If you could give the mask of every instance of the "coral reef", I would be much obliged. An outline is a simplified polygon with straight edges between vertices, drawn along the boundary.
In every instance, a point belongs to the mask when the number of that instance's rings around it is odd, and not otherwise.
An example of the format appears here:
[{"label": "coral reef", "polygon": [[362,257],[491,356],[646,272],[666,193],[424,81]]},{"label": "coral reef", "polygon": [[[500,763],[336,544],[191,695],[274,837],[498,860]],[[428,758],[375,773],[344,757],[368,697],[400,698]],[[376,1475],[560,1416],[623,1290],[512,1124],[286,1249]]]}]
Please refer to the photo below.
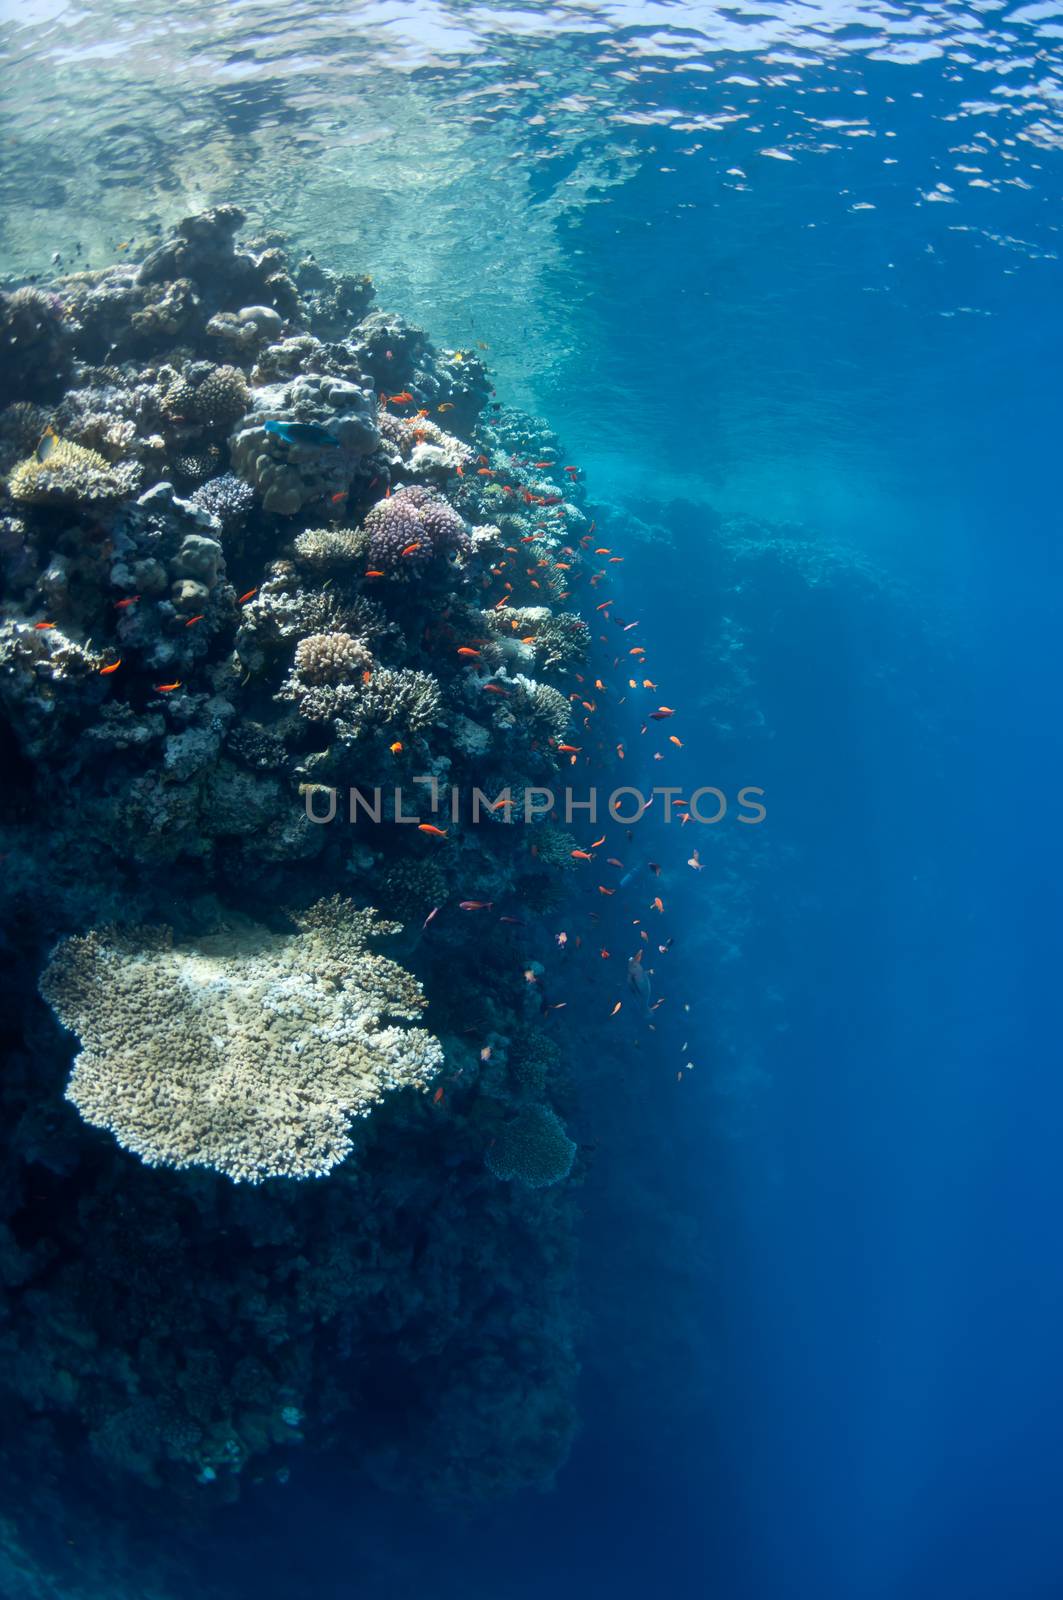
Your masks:
[{"label": "coral reef", "polygon": [[[0,809],[2,980],[12,1020],[0,1104],[5,1183],[0,1189],[0,1396],[40,1480],[61,1488],[72,1452],[90,1455],[102,1505],[126,1501],[144,1515],[188,1518],[288,1472],[300,1454],[325,1449],[380,1485],[474,1503],[552,1478],[574,1433],[573,1182],[578,1178],[568,1066],[538,991],[527,980],[550,938],[531,920],[572,886],[575,837],[546,821],[529,833],[499,811],[476,821],[430,808],[427,784],[522,796],[565,771],[576,678],[592,641],[569,596],[596,576],[583,545],[582,490],[544,476],[541,424],[485,405],[491,382],[478,354],[435,347],[424,332],[373,305],[370,281],[288,256],[281,238],[241,239],[241,212],[227,205],[186,220],[142,257],[1,297],[6,404],[0,412],[0,740],[7,779]],[[382,793],[380,821],[348,817],[349,788]],[[7,1503],[19,1509],[17,1462],[0,1454]],[[370,952],[371,929],[391,931],[391,959]]]}]

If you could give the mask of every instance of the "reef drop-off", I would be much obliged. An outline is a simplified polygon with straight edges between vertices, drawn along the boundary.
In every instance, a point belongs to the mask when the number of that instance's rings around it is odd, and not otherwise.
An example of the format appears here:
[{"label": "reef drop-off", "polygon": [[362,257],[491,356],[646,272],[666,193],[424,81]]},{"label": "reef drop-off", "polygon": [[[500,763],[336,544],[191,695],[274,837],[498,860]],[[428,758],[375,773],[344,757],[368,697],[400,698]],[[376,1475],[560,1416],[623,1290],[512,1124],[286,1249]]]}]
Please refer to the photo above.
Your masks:
[{"label": "reef drop-off", "polygon": [[541,464],[564,459],[546,424],[500,406],[478,352],[435,347],[417,327],[374,308],[371,282],[290,257],[280,237],[239,238],[244,216],[231,205],[188,219],[143,259],[0,293],[0,578],[0,689],[6,781],[0,816],[10,1033],[2,1098],[5,1183],[0,1194],[1,1392],[23,1446],[0,1461],[16,1509],[22,1480],[62,1485],[86,1467],[144,1511],[225,1503],[248,1481],[283,1479],[302,1452],[325,1447],[380,1484],[468,1503],[552,1480],[574,1431],[573,1186],[580,1174],[568,1066],[527,969],[536,936],[521,911],[561,904],[572,843],[554,823],[436,817],[428,827],[314,825],[305,797],[328,787],[531,790],[566,770],[572,675],[587,656],[590,632],[568,598],[592,573],[583,486]]}]

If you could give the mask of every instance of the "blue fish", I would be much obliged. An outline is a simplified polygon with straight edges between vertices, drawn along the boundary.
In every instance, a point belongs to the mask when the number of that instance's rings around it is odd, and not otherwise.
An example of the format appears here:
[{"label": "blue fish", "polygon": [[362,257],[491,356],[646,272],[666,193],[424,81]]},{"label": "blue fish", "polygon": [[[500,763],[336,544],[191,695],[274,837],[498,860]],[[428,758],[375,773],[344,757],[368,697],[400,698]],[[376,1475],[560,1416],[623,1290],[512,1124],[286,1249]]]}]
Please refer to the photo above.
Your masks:
[{"label": "blue fish", "polygon": [[290,444],[314,447],[330,447],[339,448],[339,442],[323,425],[316,423],[305,423],[270,419],[264,425],[265,433],[273,435]]}]

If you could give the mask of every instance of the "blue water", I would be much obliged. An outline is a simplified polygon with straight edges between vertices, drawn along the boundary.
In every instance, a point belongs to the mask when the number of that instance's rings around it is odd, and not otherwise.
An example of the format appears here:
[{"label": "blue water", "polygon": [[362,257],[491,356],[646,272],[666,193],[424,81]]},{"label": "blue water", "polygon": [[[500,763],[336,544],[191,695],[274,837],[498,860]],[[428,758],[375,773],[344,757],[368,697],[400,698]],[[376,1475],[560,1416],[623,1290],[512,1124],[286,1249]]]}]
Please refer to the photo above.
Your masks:
[{"label": "blue water", "polygon": [[715,1594],[730,1600],[1038,1600],[1063,1594],[1059,1448],[1063,1427],[1063,1163],[1058,1010],[1061,892],[1059,377],[1062,359],[1060,14],[1054,7],[545,6],[184,4],[188,33],[163,36],[164,8],[30,3],[0,10],[17,69],[3,239],[12,270],[27,270],[83,234],[100,261],[145,218],[231,197],[295,231],[328,264],[373,273],[380,297],[444,338],[484,340],[500,396],[549,417],[625,555],[620,604],[651,644],[652,674],[684,720],[668,781],[764,786],[770,814],[762,828],[699,843],[706,871],[686,867],[693,830],[645,823],[675,938],[658,1034],[635,1048],[572,1024],[588,1055],[582,1130],[598,1147],[582,1200],[583,1430],[555,1490],[466,1519],[348,1489],[322,1465],[243,1504],[209,1535],[202,1562],[236,1600],[431,1595],[434,1600]]}]

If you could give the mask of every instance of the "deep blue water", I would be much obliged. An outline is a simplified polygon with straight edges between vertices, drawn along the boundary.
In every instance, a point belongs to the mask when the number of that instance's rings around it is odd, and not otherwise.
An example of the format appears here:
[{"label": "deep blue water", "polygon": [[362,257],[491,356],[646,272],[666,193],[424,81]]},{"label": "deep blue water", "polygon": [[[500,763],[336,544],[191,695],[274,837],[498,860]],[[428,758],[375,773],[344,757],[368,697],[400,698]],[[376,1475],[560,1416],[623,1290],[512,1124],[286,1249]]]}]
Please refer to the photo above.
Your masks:
[{"label": "deep blue water", "polygon": [[[467,1521],[371,1498],[352,1508],[323,1466],[247,1502],[215,1536],[205,1563],[235,1597],[527,1599],[707,1593],[727,1600],[1042,1600],[1062,1594],[1063,1095],[1060,1046],[1059,16],[1048,7],[912,7],[871,12],[768,6],[748,15],[703,6],[527,9],[186,6],[209,41],[224,38],[244,14],[259,45],[167,48],[189,84],[182,135],[180,97],[165,95],[154,123],[128,83],[153,75],[140,56],[152,8],[123,10],[113,56],[79,55],[73,14],[19,6],[8,25],[25,70],[39,85],[59,59],[66,15],[70,107],[50,149],[25,106],[16,107],[20,157],[39,181],[82,131],[155,128],[167,182],[152,189],[100,157],[103,231],[188,209],[187,198],[239,198],[286,216],[329,264],[372,271],[382,297],[436,332],[491,344],[499,394],[547,415],[585,471],[603,528],[624,545],[623,607],[639,620],[685,747],[668,760],[673,781],[763,785],[769,818],[748,836],[700,841],[703,874],[685,866],[694,830],[647,823],[675,943],[666,990],[675,1003],[636,1058],[630,1043],[599,1044],[585,1086],[584,1131],[599,1147],[583,1199],[584,1429],[556,1488]],[[50,209],[33,207],[31,178],[16,172],[5,233],[18,266],[86,224],[75,184]],[[800,578],[785,563],[720,555],[743,520],[752,540],[801,545]]]}]

